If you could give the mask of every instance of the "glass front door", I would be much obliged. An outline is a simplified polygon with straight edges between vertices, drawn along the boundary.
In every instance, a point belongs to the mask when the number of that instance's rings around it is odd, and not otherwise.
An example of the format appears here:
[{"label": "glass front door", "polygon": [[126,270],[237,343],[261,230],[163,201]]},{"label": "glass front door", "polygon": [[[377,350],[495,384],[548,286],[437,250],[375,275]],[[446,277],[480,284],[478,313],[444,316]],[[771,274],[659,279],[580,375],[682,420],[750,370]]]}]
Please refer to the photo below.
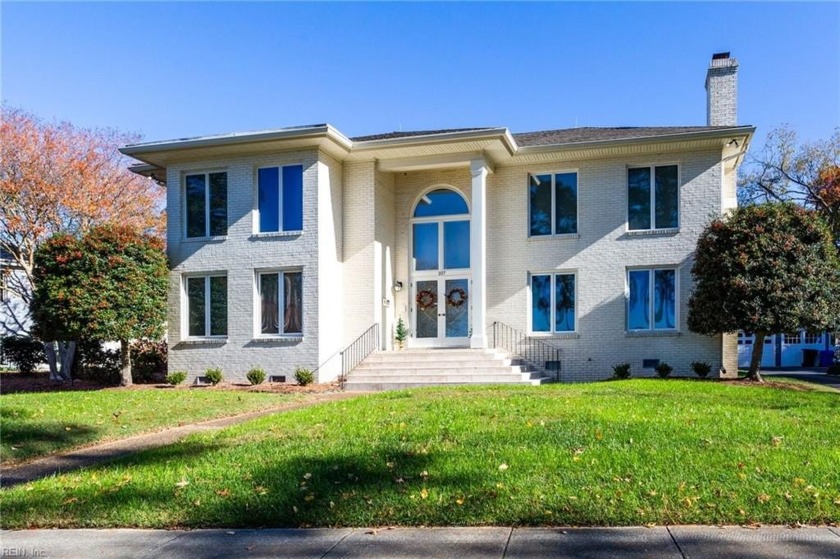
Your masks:
[{"label": "glass front door", "polygon": [[470,331],[469,320],[469,277],[440,277],[415,282],[415,338],[420,346],[433,346],[462,345],[468,343]]},{"label": "glass front door", "polygon": [[461,195],[452,190],[439,189],[428,193],[422,197],[415,208],[411,225],[412,321],[411,345],[421,347],[469,345],[470,331],[470,223],[467,203]]}]

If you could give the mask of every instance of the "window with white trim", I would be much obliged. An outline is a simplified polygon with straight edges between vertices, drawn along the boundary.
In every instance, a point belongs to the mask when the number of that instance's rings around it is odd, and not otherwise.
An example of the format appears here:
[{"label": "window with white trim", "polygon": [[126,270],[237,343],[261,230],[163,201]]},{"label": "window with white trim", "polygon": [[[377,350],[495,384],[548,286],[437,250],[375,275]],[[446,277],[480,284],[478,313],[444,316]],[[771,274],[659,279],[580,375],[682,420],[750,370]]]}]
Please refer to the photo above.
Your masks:
[{"label": "window with white trim", "polygon": [[654,269],[632,269],[627,271],[627,329],[631,331],[660,330],[677,330],[677,270],[673,268],[656,268]]},{"label": "window with white trim", "polygon": [[259,308],[259,334],[266,336],[275,335],[302,336],[302,271],[284,271],[282,272],[262,272],[258,274],[258,287],[260,303]]},{"label": "window with white trim", "polygon": [[632,231],[643,230],[671,229],[679,227],[679,174],[677,165],[637,167],[628,168],[628,230]]},{"label": "window with white trim", "polygon": [[193,173],[185,175],[185,210],[186,238],[196,238],[222,236],[227,235],[227,172],[209,172],[207,173]]},{"label": "window with white trim", "polygon": [[300,164],[291,166],[258,168],[258,210],[259,220],[258,229],[259,233],[274,232],[297,232],[303,230],[303,168]]},{"label": "window with white trim", "polygon": [[531,274],[530,281],[531,303],[531,331],[535,333],[557,333],[574,332],[576,328],[576,274],[572,273]]},{"label": "window with white trim", "polygon": [[576,172],[567,172],[552,174],[529,175],[529,232],[530,236],[573,234],[577,233],[577,190],[578,176]]},{"label": "window with white trim", "polygon": [[227,336],[227,277],[223,275],[209,275],[207,276],[190,276],[185,278],[187,337],[222,337]]}]

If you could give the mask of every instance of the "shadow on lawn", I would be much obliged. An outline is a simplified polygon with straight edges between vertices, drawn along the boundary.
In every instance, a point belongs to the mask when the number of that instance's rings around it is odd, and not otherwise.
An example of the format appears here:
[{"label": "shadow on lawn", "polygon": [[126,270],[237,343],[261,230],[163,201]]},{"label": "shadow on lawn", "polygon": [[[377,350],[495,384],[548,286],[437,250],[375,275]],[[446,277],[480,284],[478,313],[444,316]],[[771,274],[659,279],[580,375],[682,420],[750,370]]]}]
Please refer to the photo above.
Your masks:
[{"label": "shadow on lawn", "polygon": [[35,421],[27,420],[23,422],[15,417],[26,417],[26,412],[22,410],[3,408],[3,416],[0,420],[0,430],[2,434],[2,447],[0,447],[0,461],[6,463],[13,460],[18,461],[31,457],[50,453],[58,450],[81,445],[99,439],[101,430],[87,425],[55,421]]},{"label": "shadow on lawn", "polygon": [[[281,456],[249,464],[230,464],[229,470],[217,472],[213,479],[198,479],[194,472],[205,471],[208,460],[227,465],[224,456],[235,444],[197,439],[190,440],[124,458],[81,474],[82,480],[68,479],[58,487],[5,496],[3,507],[3,528],[48,526],[63,527],[151,526],[164,527],[268,527],[355,526],[395,524],[418,525],[441,519],[440,490],[457,493],[456,488],[476,485],[476,479],[455,474],[440,474],[430,478],[426,471],[433,468],[434,458],[391,448],[378,448],[376,452],[316,458],[285,458]],[[149,478],[149,471],[174,469],[181,472],[169,483]],[[464,510],[457,506],[452,499],[453,523],[465,517]],[[481,498],[479,491],[473,491],[476,504]]]}]

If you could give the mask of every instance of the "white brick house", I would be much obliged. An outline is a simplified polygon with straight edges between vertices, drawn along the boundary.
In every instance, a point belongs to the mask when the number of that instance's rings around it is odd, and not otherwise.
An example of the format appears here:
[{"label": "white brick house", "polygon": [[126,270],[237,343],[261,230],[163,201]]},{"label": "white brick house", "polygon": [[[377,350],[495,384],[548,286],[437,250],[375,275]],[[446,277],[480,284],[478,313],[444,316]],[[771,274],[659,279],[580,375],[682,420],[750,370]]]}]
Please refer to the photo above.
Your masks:
[{"label": "white brick house", "polygon": [[125,146],[122,151],[144,163],[134,170],[167,182],[168,247],[171,264],[169,303],[169,367],[196,376],[218,365],[229,379],[241,379],[254,365],[289,378],[298,365],[317,370],[318,382],[330,382],[340,374],[339,352],[374,324],[379,324],[379,349],[392,349],[395,323],[401,317],[410,328],[409,347],[492,347],[495,323],[501,323],[560,348],[563,381],[593,380],[608,377],[615,363],[629,361],[635,374],[651,374],[656,359],[670,363],[678,374],[688,374],[691,361],[702,360],[733,373],[737,370],[736,337],[703,337],[687,331],[687,303],[692,287],[690,268],[697,238],[710,219],[736,206],[736,172],[755,129],[736,125],[736,60],[717,54],[707,74],[707,126],[628,128],[580,128],[515,134],[503,127],[392,133],[351,139],[328,124]]}]

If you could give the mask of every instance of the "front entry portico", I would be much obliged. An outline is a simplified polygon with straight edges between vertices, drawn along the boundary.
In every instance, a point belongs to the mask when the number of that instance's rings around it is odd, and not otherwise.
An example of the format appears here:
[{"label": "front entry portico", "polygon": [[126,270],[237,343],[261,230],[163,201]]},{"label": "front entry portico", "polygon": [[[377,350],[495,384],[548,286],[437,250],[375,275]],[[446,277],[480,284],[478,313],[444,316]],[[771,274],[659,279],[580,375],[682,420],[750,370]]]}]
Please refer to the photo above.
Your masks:
[{"label": "front entry portico", "polygon": [[470,212],[466,201],[460,193],[450,187],[439,187],[427,191],[417,201],[412,214],[410,238],[411,250],[411,297],[410,301],[411,325],[411,346],[416,347],[469,347],[471,331],[471,277]]}]

